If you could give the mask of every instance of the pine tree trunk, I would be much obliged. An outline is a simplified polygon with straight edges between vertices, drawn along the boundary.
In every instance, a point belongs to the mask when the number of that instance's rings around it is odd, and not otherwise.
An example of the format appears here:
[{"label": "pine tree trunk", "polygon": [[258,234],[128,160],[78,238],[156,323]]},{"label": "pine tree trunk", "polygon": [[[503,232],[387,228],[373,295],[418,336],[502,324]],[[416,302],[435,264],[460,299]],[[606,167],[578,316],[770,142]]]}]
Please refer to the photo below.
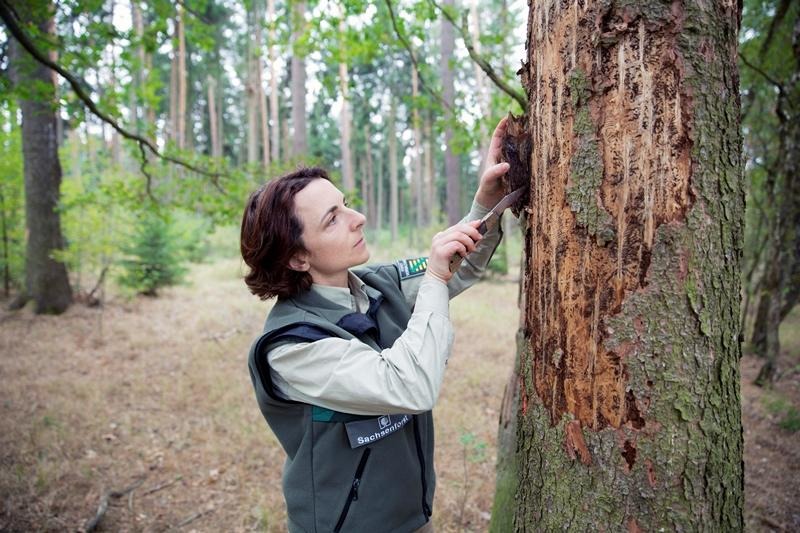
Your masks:
[{"label": "pine tree trunk", "polygon": [[262,22],[261,17],[260,2],[254,2],[255,34],[254,32],[255,48],[255,55],[256,89],[255,93],[258,100],[258,108],[261,131],[262,149],[261,153],[262,157],[262,164],[264,169],[268,169],[270,164],[270,142],[268,118],[266,94],[263,81],[262,36]]},{"label": "pine tree trunk", "polygon": [[303,1],[292,2],[292,9],[293,13],[292,20],[293,33],[292,37],[293,47],[291,61],[292,122],[293,126],[292,146],[290,152],[294,157],[305,157],[308,149],[305,111],[306,75],[303,51],[298,48],[297,42],[304,30],[305,22],[304,18],[306,7]]},{"label": "pine tree trunk", "polygon": [[[448,225],[452,225],[458,222],[462,216],[460,202],[460,170],[458,158],[454,152],[452,146],[454,134],[452,126],[448,124],[445,128],[444,141],[446,147],[444,160],[446,185],[446,208]],[[455,110],[454,73],[450,62],[455,59],[454,52],[455,40],[453,26],[443,17],[441,24],[441,60],[440,69],[442,80],[442,97],[449,107],[448,117],[450,119]],[[442,0],[442,4],[445,9],[452,9],[454,4],[453,0]]]},{"label": "pine tree trunk", "polygon": [[424,146],[424,175],[423,182],[424,194],[423,192],[424,212],[425,216],[424,221],[425,225],[431,224],[433,220],[433,215],[436,195],[435,188],[433,152],[433,139],[430,113],[426,113],[423,124]]},{"label": "pine tree trunk", "polygon": [[[346,192],[351,191],[355,189],[355,182],[353,168],[353,159],[351,151],[351,124],[349,94],[348,88],[349,82],[347,65],[344,61],[340,61],[339,66],[339,74],[340,92],[342,100],[342,106],[340,118],[341,136],[342,178],[343,187]],[[342,17],[339,24],[340,40],[340,54],[345,54],[344,37],[345,27],[344,20]]]},{"label": "pine tree trunk", "polygon": [[[11,64],[15,85],[36,89],[36,95],[31,99],[20,99],[25,189],[25,205],[27,238],[26,257],[26,292],[15,304],[19,305],[29,298],[33,300],[35,313],[60,313],[68,308],[72,300],[72,295],[65,264],[52,258],[53,253],[64,248],[58,208],[62,172],[58,156],[58,142],[56,133],[55,92],[55,73],[37,62],[27,54],[19,44],[11,40]],[[38,27],[42,35],[54,37],[53,6],[48,2],[37,1],[17,4],[16,10],[21,22]]]},{"label": "pine tree trunk", "polygon": [[183,9],[178,5],[176,20],[178,49],[177,50],[177,95],[178,99],[177,104],[176,131],[176,145],[180,150],[186,147],[187,98],[187,77],[186,54],[185,29]]},{"label": "pine tree trunk", "polygon": [[523,226],[526,258],[518,358],[518,397],[514,457],[501,457],[492,531],[620,531],[741,531],[743,527],[742,433],[739,388],[739,282],[744,209],[736,59],[738,18],[736,2],[666,4],[652,0],[635,3],[606,0],[568,3],[532,3],[528,26],[528,60],[521,71],[530,104],[528,114],[510,128],[510,140],[517,135],[530,169],[514,164],[509,186],[531,185]]},{"label": "pine tree trunk", "polygon": [[216,81],[213,76],[209,75],[207,78],[207,89],[208,95],[207,100],[209,120],[209,128],[211,147],[211,153],[212,157],[220,157],[221,153],[217,115],[216,106]]},{"label": "pine tree trunk", "polygon": [[367,116],[364,127],[365,149],[366,176],[367,182],[366,210],[368,227],[372,228],[376,228],[376,210],[374,178],[374,171],[372,157],[372,151],[371,138],[369,126],[369,116]]},{"label": "pine tree trunk", "polygon": [[276,162],[280,160],[280,126],[279,113],[278,90],[278,75],[276,63],[277,60],[275,46],[276,41],[275,20],[275,9],[274,0],[267,0],[267,19],[269,26],[268,36],[269,40],[268,52],[269,56],[270,82],[269,106],[271,123],[271,157],[272,161]]},{"label": "pine tree trunk", "polygon": [[417,102],[418,94],[418,74],[416,68],[412,67],[412,121],[414,141],[413,158],[413,176],[414,206],[416,214],[416,227],[421,228],[425,222],[424,211],[424,202],[423,198],[424,194],[422,160],[423,155],[422,150],[422,144],[421,125],[419,111]]},{"label": "pine tree trunk", "polygon": [[[253,39],[248,38],[247,45],[247,76],[246,80],[247,106],[247,162],[252,165],[258,161],[258,101],[257,97],[258,93],[256,68],[257,55]],[[256,23],[252,3],[246,16],[247,16],[248,35],[253,35],[253,28]]]},{"label": "pine tree trunk", "polygon": [[395,120],[396,122],[396,105],[393,97],[391,97],[390,104],[390,112],[388,122],[388,146],[389,168],[390,228],[391,237],[394,242],[398,235],[399,208],[398,185],[397,140]]}]

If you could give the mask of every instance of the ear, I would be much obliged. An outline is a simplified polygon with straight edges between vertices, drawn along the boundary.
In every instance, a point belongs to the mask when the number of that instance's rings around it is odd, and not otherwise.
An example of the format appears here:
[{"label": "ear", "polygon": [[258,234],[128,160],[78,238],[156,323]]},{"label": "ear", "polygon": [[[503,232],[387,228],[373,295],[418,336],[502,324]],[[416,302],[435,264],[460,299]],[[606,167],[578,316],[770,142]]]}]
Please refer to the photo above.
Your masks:
[{"label": "ear", "polygon": [[310,268],[310,264],[308,261],[308,252],[297,252],[290,258],[289,263],[289,268],[296,271],[303,272],[307,272]]}]

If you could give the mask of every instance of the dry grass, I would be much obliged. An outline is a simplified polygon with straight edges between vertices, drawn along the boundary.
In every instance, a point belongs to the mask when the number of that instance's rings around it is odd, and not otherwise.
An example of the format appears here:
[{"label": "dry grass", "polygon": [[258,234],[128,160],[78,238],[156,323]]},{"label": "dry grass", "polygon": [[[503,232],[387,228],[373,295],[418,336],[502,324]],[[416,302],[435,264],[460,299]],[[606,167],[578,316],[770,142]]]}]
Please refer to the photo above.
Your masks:
[{"label": "dry grass", "polygon": [[[60,317],[34,316],[27,310],[13,314],[0,310],[0,492],[0,531],[75,531],[93,516],[103,495],[142,482],[133,492],[111,501],[101,529],[108,531],[164,531],[190,520],[181,531],[285,531],[285,510],[279,485],[284,454],[258,412],[245,364],[249,344],[260,329],[268,306],[246,292],[237,260],[221,259],[192,268],[191,285],[170,289],[159,299],[111,300],[103,311],[76,306]],[[438,484],[433,519],[439,532],[486,531],[492,502],[498,409],[513,360],[514,338],[518,323],[515,281],[485,281],[453,301],[451,312],[458,335],[436,411]],[[749,384],[759,366],[753,358],[743,359],[743,409],[748,531],[800,529],[800,458],[796,434],[781,428],[774,398],[781,398],[785,405],[800,407],[800,338],[795,333],[800,322],[800,310],[789,321],[781,368],[786,372],[773,391],[767,393]]]},{"label": "dry grass", "polygon": [[[248,293],[241,280],[238,260],[219,260],[192,268],[191,285],[166,290],[160,299],[111,300],[103,311],[76,306],[60,317],[34,316],[28,311],[0,314],[0,457],[3,465],[0,474],[0,531],[76,531],[94,514],[102,496],[111,490],[121,490],[143,479],[141,485],[124,497],[112,500],[101,526],[108,531],[164,531],[196,516],[184,529],[203,531],[285,531],[285,511],[280,488],[280,477],[284,455],[257,409],[246,367],[246,355],[252,338],[259,332],[269,306]],[[439,531],[485,530],[491,506],[497,410],[513,357],[513,340],[517,319],[515,282],[485,282],[455,300],[452,313],[459,334],[435,417],[438,425],[436,462],[439,478],[434,516]]]}]

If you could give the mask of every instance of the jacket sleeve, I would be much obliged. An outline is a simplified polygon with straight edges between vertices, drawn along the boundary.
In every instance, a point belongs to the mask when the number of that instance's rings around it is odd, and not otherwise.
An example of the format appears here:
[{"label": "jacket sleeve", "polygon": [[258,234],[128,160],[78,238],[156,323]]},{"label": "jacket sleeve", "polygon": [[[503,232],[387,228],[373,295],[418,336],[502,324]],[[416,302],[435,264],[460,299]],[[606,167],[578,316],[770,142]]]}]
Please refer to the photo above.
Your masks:
[{"label": "jacket sleeve", "polygon": [[[459,269],[448,282],[448,292],[451,299],[473,285],[483,277],[487,266],[502,237],[501,225],[498,226],[485,234],[477,246],[475,251],[469,254],[462,262]],[[421,284],[424,277],[420,275],[404,277],[401,273],[400,285],[409,305],[413,307]],[[460,222],[467,222],[483,218],[490,210],[473,201],[470,211]]]},{"label": "jacket sleeve", "polygon": [[377,351],[356,339],[327,338],[312,342],[285,344],[269,351],[267,355],[275,387],[286,398],[342,412],[364,415],[376,415],[398,413],[418,413],[430,410],[438,399],[446,363],[452,347],[453,333],[448,310],[448,287],[443,283],[428,276],[420,276],[422,279],[412,315],[404,332],[390,348]]}]

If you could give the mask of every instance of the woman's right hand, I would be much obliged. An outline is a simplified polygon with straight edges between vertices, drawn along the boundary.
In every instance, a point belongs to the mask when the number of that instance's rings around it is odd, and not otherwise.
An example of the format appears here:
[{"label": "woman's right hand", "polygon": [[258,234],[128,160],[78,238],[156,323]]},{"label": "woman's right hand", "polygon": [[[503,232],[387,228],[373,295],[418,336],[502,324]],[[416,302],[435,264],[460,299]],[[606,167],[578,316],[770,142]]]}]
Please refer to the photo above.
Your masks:
[{"label": "woman's right hand", "polygon": [[433,236],[431,250],[428,259],[427,273],[447,284],[453,274],[450,270],[450,259],[454,254],[458,254],[462,257],[475,250],[477,242],[483,237],[477,228],[480,224],[480,220],[457,224]]}]

